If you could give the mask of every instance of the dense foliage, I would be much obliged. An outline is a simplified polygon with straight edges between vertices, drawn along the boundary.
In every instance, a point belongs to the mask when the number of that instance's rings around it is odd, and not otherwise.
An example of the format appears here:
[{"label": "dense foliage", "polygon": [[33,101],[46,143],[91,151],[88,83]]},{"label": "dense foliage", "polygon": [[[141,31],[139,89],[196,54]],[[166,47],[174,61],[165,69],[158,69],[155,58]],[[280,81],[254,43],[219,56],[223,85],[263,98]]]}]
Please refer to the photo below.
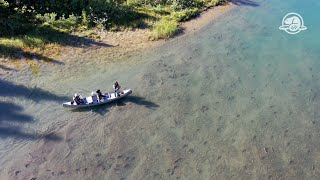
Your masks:
[{"label": "dense foliage", "polygon": [[[75,24],[88,27],[100,24],[106,27],[113,24],[129,22],[140,17],[139,14],[133,11],[132,7],[125,5],[123,1],[119,0],[22,0],[10,1],[0,0],[0,36],[23,34],[30,29],[30,26],[39,25],[46,22],[51,26],[58,25],[58,27],[69,28],[68,26],[71,25],[70,28],[73,29]],[[54,21],[60,21],[55,24]],[[66,24],[62,23],[66,22]]]}]

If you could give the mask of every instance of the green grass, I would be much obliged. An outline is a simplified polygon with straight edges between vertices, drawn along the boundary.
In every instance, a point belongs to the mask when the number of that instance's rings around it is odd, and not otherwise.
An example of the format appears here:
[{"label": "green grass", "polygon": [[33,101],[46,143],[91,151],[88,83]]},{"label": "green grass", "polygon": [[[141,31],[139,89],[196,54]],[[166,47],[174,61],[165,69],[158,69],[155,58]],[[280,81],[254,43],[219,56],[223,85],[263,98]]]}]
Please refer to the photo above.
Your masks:
[{"label": "green grass", "polygon": [[173,20],[165,20],[163,19],[156,23],[153,28],[151,33],[153,38],[158,39],[160,39],[169,38],[173,36],[177,33],[179,29],[178,28],[178,22],[177,22]]},{"label": "green grass", "polygon": [[24,36],[20,36],[12,38],[0,38],[0,45],[8,47],[25,48],[37,48],[41,47],[45,44],[44,39],[43,39],[39,37],[34,37],[30,35],[26,35]]},{"label": "green grass", "polygon": [[180,11],[172,12],[170,16],[170,18],[178,22],[183,22],[191,19],[192,18],[193,18],[199,14],[200,10],[198,8],[194,8],[192,9],[188,9]]},{"label": "green grass", "polygon": [[26,47],[26,45],[22,39],[23,38],[0,38],[0,44],[3,46],[10,47],[14,47],[21,48]]},{"label": "green grass", "polygon": [[42,25],[40,26],[34,26],[24,35],[11,36],[7,37],[0,38],[0,58],[6,58],[15,59],[19,58],[21,54],[24,55],[28,55],[28,56],[32,55],[45,58],[46,56],[55,55],[60,51],[58,47],[65,45],[69,45],[68,41],[73,38],[74,38],[67,33],[64,33],[53,29],[47,25]]},{"label": "green grass", "polygon": [[217,0],[207,0],[207,6],[211,7],[212,6],[216,6],[220,3],[223,3],[225,1]]}]

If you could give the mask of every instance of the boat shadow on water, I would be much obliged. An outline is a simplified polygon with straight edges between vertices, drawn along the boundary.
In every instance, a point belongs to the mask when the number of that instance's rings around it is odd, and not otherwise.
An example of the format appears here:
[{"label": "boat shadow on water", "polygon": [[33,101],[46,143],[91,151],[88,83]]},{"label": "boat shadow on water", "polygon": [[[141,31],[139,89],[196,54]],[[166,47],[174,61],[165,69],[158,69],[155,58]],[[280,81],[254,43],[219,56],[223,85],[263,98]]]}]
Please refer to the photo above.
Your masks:
[{"label": "boat shadow on water", "polygon": [[161,106],[159,106],[159,105],[153,102],[147,100],[143,97],[137,96],[129,96],[123,99],[124,100],[118,101],[120,102],[122,101],[122,103],[130,102],[138,105],[143,106],[146,108],[151,109],[155,109]]},{"label": "boat shadow on water", "polygon": [[71,109],[72,112],[87,112],[89,111],[100,114],[101,116],[105,115],[109,112],[109,108],[116,106],[118,107],[122,106],[126,106],[128,103],[132,103],[138,105],[143,106],[146,108],[154,110],[159,107],[160,107],[159,105],[153,102],[147,100],[143,97],[137,96],[129,96],[122,99],[120,99],[116,101],[111,102],[107,104],[103,104],[98,106],[95,106],[80,108]]}]

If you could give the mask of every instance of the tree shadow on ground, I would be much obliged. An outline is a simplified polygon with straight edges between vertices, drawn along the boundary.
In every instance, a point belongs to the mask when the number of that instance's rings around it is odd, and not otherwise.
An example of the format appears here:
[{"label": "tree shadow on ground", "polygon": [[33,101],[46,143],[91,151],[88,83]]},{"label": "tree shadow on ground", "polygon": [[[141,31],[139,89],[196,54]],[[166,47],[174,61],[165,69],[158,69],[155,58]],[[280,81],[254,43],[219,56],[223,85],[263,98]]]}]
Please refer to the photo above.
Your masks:
[{"label": "tree shadow on ground", "polygon": [[1,102],[0,100],[0,121],[9,120],[9,121],[20,122],[24,123],[27,122],[32,122],[33,120],[34,119],[30,116],[25,114],[19,113],[24,110],[23,109],[22,107],[15,104],[6,102]]},{"label": "tree shadow on ground", "polygon": [[[80,24],[69,25],[65,22],[57,19],[56,21],[48,22],[42,22],[33,15],[27,17],[19,13],[7,14],[6,12],[0,19],[0,38],[4,37],[4,42],[0,41],[0,58],[6,58],[10,59],[13,58],[20,59],[24,57],[31,59],[40,59],[45,61],[64,64],[60,62],[50,58],[46,55],[42,55],[42,50],[46,49],[47,54],[56,52],[50,52],[50,47],[45,46],[49,44],[57,44],[63,46],[75,47],[80,48],[85,48],[93,46],[100,47],[112,47],[113,45],[106,43],[96,41],[88,37],[77,35],[71,32],[75,31]],[[156,17],[151,16],[146,13],[138,12],[128,6],[118,6],[112,8],[116,10],[112,12],[114,18],[108,19],[106,27],[115,30],[119,30],[140,28],[142,29],[150,26],[143,20],[148,19],[152,19]],[[92,36],[92,30],[81,33],[83,34],[87,33],[87,36]],[[19,42],[20,46],[15,44],[15,40]],[[35,48],[38,53],[34,52]],[[89,27],[94,25],[92,23]],[[31,48],[32,52],[29,52]]]},{"label": "tree shadow on ground", "polygon": [[7,71],[18,71],[16,69],[8,67],[5,66],[0,64],[0,69]]},{"label": "tree shadow on ground", "polygon": [[20,126],[25,123],[33,123],[34,121],[32,116],[22,113],[23,109],[22,107],[12,103],[0,101],[0,138],[12,138],[29,140],[46,139],[44,140],[57,141],[61,140],[63,139],[59,136],[52,133],[50,134],[41,134],[37,133],[25,132]]},{"label": "tree shadow on ground", "polygon": [[[18,38],[26,45],[32,45],[34,40],[33,38],[38,39],[45,43],[54,43],[59,44],[65,46],[78,47],[83,48],[92,46],[96,46],[111,47],[112,45],[105,43],[95,41],[92,39],[87,37],[75,35],[70,33],[64,32],[59,31],[54,29],[47,25],[29,25],[28,30],[26,30],[26,32],[22,34],[4,35],[2,37],[10,39],[12,38],[14,39]],[[25,36],[29,36],[26,39]]]},{"label": "tree shadow on ground", "polygon": [[8,57],[16,59],[26,58],[27,59],[38,60],[36,61],[42,60],[46,62],[54,63],[56,64],[63,65],[64,63],[51,58],[46,57],[36,53],[24,52],[21,48],[13,47],[7,47],[0,44],[0,50],[2,58],[8,58]]},{"label": "tree shadow on ground", "polygon": [[251,0],[231,0],[230,2],[236,5],[241,6],[249,6],[256,7],[260,6],[258,3]]},{"label": "tree shadow on ground", "polygon": [[[44,25],[38,26],[39,25],[35,26],[36,30],[32,31],[29,35],[30,37],[43,39],[44,42],[49,43],[56,43],[65,46],[84,48],[92,46],[111,47],[112,47],[112,45],[105,43],[94,41],[94,40],[87,37],[80,36],[55,30],[48,26],[42,26]],[[24,43],[28,43],[28,41],[26,38],[27,42]]]},{"label": "tree shadow on ground", "polygon": [[[85,48],[93,46],[104,47],[112,47],[112,45],[105,43],[95,41],[92,39],[58,31],[46,26],[33,25],[29,28],[33,29],[23,34],[7,36],[3,36],[4,38],[11,39],[18,39],[27,47],[41,46],[37,49],[42,49],[46,48],[44,44],[58,44],[64,46],[74,47],[81,48]],[[42,60],[48,62],[50,62],[63,65],[63,63],[35,52],[30,52],[16,46],[12,43],[13,44],[0,44],[0,58],[7,58],[20,59],[24,57],[28,59],[38,60]],[[40,39],[43,43],[42,45],[34,44]],[[29,47],[25,49],[30,49]]]},{"label": "tree shadow on ground", "polygon": [[[23,107],[13,103],[0,101],[0,138],[4,138],[11,137],[21,139],[26,139],[30,140],[43,139],[55,141],[61,140],[62,138],[54,134],[42,134],[36,133],[26,132],[21,128],[22,124],[27,123],[33,123],[35,119],[31,116],[23,113]],[[67,99],[69,97],[59,96],[52,93],[36,87],[34,88],[30,88],[23,85],[16,85],[11,82],[0,79],[0,96],[7,97],[15,97],[29,99],[36,102],[44,100],[49,101],[53,101],[60,102]]]},{"label": "tree shadow on ground", "polygon": [[37,87],[31,88],[27,87],[23,85],[18,85],[14,84],[11,82],[0,79],[0,98],[1,96],[12,97],[16,97],[29,99],[33,101],[39,102],[40,101],[55,101],[60,103],[61,102],[65,101],[70,98],[66,96],[60,96],[50,92]]}]

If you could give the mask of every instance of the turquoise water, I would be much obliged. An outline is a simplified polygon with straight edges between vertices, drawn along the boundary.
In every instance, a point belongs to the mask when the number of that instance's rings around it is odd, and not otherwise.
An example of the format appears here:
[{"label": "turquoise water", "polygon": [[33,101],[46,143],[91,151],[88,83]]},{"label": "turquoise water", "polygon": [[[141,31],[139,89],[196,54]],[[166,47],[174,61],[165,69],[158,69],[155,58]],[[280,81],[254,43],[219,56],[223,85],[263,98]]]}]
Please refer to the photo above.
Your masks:
[{"label": "turquoise water", "polygon": [[[230,12],[214,21],[194,34],[186,35],[170,40],[163,46],[128,58],[126,62],[111,65],[104,62],[103,49],[90,56],[72,57],[79,59],[78,70],[73,70],[68,64],[55,66],[50,69],[43,67],[39,76],[24,72],[0,81],[4,88],[1,99],[1,139],[0,152],[3,177],[15,178],[15,171],[20,171],[17,176],[24,177],[35,176],[41,178],[87,178],[94,177],[112,179],[256,179],[318,179],[320,175],[319,132],[319,78],[320,40],[318,35],[320,31],[319,14],[320,2],[313,0],[307,1],[239,1],[239,6]],[[120,103],[84,110],[72,111],[61,108],[61,103],[76,91],[85,94],[97,88],[111,90],[111,82],[116,78],[123,87],[133,88],[133,95]],[[294,36],[279,30],[283,16],[291,12],[299,13],[304,19],[307,29]],[[31,164],[25,167],[30,160]]]}]

